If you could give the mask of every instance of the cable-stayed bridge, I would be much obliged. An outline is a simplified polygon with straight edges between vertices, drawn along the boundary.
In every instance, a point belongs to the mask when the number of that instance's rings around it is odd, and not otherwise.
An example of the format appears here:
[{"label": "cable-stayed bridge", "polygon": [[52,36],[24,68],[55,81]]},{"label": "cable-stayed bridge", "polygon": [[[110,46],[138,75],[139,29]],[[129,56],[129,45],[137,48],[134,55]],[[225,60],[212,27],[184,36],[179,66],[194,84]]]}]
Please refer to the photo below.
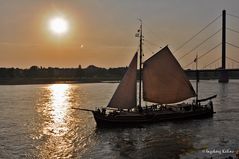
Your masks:
[{"label": "cable-stayed bridge", "polygon": [[[173,51],[175,54],[179,56],[177,59],[185,70],[188,75],[192,78],[196,78],[196,73],[198,70],[201,79],[217,79],[221,82],[228,82],[229,79],[239,79],[239,32],[239,16],[227,13],[224,9],[220,15],[219,15],[195,34]],[[216,24],[214,23],[221,23],[218,25],[212,29],[217,31],[210,31],[213,33],[208,33],[209,28]],[[201,34],[205,34],[207,31],[206,38],[197,39]],[[154,45],[154,44],[146,40],[144,41],[150,45]],[[201,66],[196,69],[196,62]],[[184,48],[190,46],[192,47],[189,50]],[[201,61],[204,61],[204,65],[200,64]],[[185,61],[187,62],[185,65]]]}]

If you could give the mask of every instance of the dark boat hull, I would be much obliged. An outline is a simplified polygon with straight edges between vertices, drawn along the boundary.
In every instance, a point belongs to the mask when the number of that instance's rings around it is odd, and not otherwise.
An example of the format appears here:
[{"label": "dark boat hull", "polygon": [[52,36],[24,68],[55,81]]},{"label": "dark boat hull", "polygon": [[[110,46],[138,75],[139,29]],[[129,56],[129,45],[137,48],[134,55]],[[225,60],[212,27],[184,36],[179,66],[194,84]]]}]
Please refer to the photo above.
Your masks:
[{"label": "dark boat hull", "polygon": [[212,117],[214,113],[212,109],[202,109],[204,110],[199,110],[187,112],[170,112],[166,113],[158,111],[154,111],[145,113],[129,113],[125,115],[121,115],[121,114],[113,116],[108,115],[110,116],[103,115],[103,114],[96,111],[92,111],[95,120],[97,125],[97,127],[125,127],[134,126],[132,127],[142,126],[142,124],[148,124],[161,122],[166,121],[186,120],[190,119],[207,118]]}]

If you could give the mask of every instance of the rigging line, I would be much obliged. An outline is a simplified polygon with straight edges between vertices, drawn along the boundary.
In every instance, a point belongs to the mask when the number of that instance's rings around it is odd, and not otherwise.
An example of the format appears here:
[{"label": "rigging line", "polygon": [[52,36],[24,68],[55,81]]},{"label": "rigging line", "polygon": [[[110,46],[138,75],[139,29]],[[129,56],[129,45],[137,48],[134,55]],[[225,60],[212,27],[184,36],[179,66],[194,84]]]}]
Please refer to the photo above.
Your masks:
[{"label": "rigging line", "polygon": [[234,15],[230,14],[226,14],[232,17],[237,18],[239,19],[239,16]]},{"label": "rigging line", "polygon": [[238,61],[227,56],[226,58],[230,60],[239,64],[239,61]]},{"label": "rigging line", "polygon": [[220,57],[215,60],[211,62],[202,68],[204,69],[209,66],[213,64],[222,58]]},{"label": "rigging line", "polygon": [[202,32],[217,20],[222,16],[220,15],[218,16],[212,21],[204,27],[198,32],[195,34],[180,46],[173,52],[176,52],[182,48],[188,43],[192,40],[198,35]]},{"label": "rigging line", "polygon": [[228,30],[236,33],[239,33],[239,31],[229,28],[225,28]]},{"label": "rigging line", "polygon": [[227,44],[236,48],[239,48],[239,46],[236,45],[228,42],[226,42]]},{"label": "rigging line", "polygon": [[149,40],[144,39],[144,41],[151,45],[161,48],[162,47],[158,45],[149,41]]},{"label": "rigging line", "polygon": [[191,50],[179,58],[179,60],[180,60],[195,50],[199,47],[210,39],[214,36],[219,32],[222,30],[220,28],[219,30],[210,36],[199,44]]},{"label": "rigging line", "polygon": [[[148,26],[149,25],[144,24],[145,32],[149,33],[149,34],[154,35],[152,36],[156,38],[157,39],[159,38],[155,35],[159,35],[159,34],[151,30]],[[160,39],[159,41],[161,41]]]},{"label": "rigging line", "polygon": [[149,46],[145,45],[144,45],[146,48],[147,49],[151,52],[149,53],[154,53],[154,51],[152,51],[152,50]]},{"label": "rigging line", "polygon": [[[215,49],[222,44],[220,43],[214,47],[202,55],[197,58],[199,59],[206,55]],[[184,68],[185,68],[192,64],[193,63],[195,62],[193,61],[184,66]]]}]

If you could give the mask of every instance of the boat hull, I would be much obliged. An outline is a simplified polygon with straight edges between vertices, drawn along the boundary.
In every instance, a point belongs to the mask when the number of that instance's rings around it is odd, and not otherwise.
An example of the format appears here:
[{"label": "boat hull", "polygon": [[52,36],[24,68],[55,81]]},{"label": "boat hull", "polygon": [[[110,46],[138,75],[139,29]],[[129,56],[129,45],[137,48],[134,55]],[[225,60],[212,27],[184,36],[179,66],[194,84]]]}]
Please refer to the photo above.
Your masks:
[{"label": "boat hull", "polygon": [[155,111],[139,113],[130,113],[120,114],[113,116],[108,115],[110,116],[103,115],[103,114],[96,111],[92,111],[95,120],[97,125],[97,127],[127,127],[131,126],[135,127],[142,126],[142,124],[148,124],[161,122],[168,121],[187,120],[190,119],[207,118],[212,117],[214,113],[212,109],[203,109],[205,110],[201,110],[186,112],[171,112]]}]

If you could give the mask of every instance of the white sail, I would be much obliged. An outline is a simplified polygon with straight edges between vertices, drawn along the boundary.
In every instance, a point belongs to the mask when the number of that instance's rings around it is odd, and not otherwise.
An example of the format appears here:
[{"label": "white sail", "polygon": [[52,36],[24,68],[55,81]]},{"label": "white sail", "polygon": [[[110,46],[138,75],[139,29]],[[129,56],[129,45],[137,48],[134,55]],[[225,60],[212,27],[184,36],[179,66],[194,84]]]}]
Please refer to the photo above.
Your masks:
[{"label": "white sail", "polygon": [[146,101],[163,104],[176,103],[182,101],[191,97],[195,96],[196,94],[193,88],[184,71],[180,65],[167,46],[161,50],[150,58],[144,62],[143,75],[143,97],[145,101]]},{"label": "white sail", "polygon": [[128,109],[132,108],[136,106],[136,92],[137,74],[137,53],[136,53],[131,62],[128,69],[120,83],[117,88],[109,103],[107,107],[123,109]]}]

